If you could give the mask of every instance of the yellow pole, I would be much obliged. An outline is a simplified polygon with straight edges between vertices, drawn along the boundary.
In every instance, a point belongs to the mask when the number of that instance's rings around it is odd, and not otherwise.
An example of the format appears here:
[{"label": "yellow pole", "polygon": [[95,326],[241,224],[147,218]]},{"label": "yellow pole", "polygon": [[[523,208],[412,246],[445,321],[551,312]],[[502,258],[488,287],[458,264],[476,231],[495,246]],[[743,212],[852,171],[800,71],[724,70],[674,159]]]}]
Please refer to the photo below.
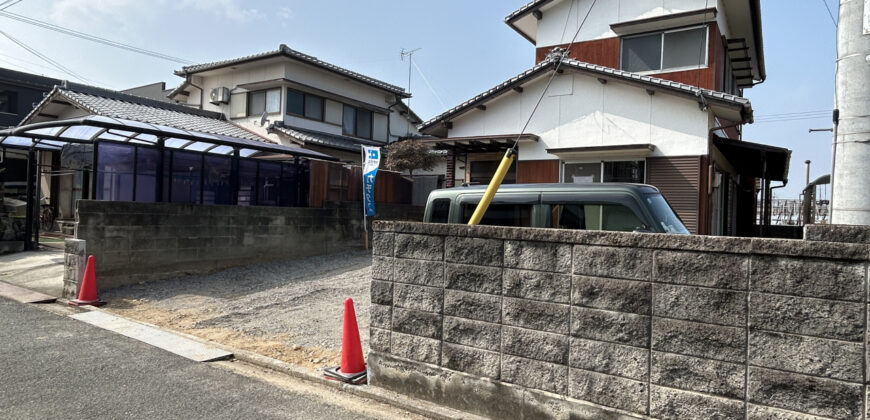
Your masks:
[{"label": "yellow pole", "polygon": [[490,204],[494,196],[501,184],[506,174],[516,157],[516,150],[513,148],[507,150],[501,162],[487,188],[476,209],[467,225],[475,225],[479,224]]}]

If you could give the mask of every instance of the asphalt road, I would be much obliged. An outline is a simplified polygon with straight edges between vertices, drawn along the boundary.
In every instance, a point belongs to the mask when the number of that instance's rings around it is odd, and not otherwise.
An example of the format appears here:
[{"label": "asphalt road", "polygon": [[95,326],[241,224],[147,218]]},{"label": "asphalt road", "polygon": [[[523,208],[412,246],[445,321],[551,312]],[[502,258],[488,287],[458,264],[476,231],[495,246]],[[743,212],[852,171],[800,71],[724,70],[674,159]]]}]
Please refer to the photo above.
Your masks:
[{"label": "asphalt road", "polygon": [[233,373],[239,369],[227,367],[229,362],[214,364],[197,363],[145,344],[42,309],[0,298],[0,418],[8,419],[59,418],[140,418],[231,419],[255,418],[334,419],[387,418],[402,414],[398,412],[353,409],[354,402],[338,401],[344,396],[327,395],[323,398],[302,386],[281,386]]}]

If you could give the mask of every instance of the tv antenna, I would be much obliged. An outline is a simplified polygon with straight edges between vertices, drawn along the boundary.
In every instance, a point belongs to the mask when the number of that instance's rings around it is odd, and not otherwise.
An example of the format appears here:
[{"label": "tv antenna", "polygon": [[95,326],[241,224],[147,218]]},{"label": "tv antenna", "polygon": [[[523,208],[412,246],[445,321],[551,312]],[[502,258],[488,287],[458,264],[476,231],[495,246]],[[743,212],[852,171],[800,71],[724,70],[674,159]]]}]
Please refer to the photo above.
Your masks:
[{"label": "tv antenna", "polygon": [[[410,96],[411,90],[411,76],[412,66],[413,54],[422,48],[417,48],[410,50],[406,50],[402,47],[400,54],[400,58],[403,62],[406,55],[409,59],[408,82],[408,93]],[[407,105],[410,116],[410,105],[411,99],[409,96],[407,99]]]}]

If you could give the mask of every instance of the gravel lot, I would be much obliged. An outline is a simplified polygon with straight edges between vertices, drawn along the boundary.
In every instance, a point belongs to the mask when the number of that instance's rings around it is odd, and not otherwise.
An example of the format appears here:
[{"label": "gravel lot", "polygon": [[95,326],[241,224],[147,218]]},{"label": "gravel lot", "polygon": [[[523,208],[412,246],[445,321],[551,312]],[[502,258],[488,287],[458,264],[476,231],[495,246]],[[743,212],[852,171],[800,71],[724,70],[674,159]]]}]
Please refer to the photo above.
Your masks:
[{"label": "gravel lot", "polygon": [[180,331],[310,368],[319,368],[338,365],[340,355],[343,302],[346,297],[353,297],[364,352],[368,352],[369,298],[371,254],[365,250],[309,258],[253,265],[230,269],[208,275],[182,277],[119,288],[104,293],[100,297],[110,302],[105,308],[120,315]]}]

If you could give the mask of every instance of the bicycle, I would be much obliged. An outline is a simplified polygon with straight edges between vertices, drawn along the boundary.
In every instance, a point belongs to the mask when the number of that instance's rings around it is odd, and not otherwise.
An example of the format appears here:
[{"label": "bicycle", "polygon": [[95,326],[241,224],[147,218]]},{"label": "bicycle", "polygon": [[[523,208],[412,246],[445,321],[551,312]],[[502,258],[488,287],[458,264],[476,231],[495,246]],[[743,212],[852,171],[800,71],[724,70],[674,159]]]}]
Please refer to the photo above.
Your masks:
[{"label": "bicycle", "polygon": [[43,204],[39,216],[40,230],[44,232],[48,232],[53,230],[55,223],[56,217],[53,206],[47,204]]}]

